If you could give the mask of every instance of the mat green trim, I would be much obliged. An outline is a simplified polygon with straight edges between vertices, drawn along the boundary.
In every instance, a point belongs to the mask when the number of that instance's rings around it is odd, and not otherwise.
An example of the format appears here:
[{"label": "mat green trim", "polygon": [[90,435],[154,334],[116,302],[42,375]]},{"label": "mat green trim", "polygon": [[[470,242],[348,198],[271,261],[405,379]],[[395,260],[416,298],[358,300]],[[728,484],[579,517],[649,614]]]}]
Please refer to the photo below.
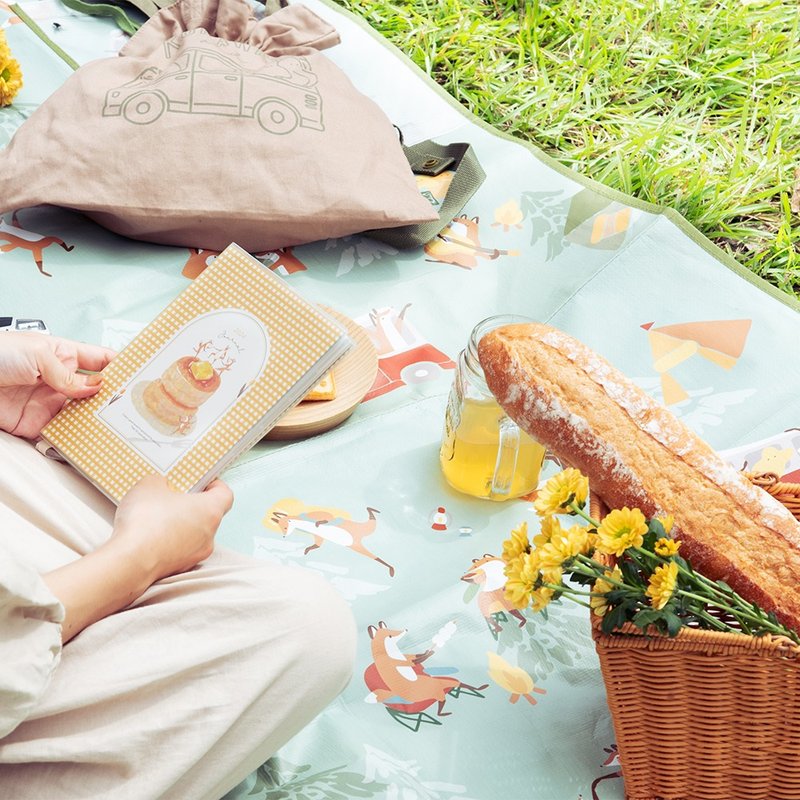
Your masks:
[{"label": "mat green trim", "polygon": [[499,130],[471,112],[455,99],[401,50],[372,28],[365,20],[331,0],[318,0],[323,4],[352,20],[394,54],[398,56],[443,99],[469,121],[499,137],[524,147],[539,160],[557,172],[608,198],[649,213],[663,215],[692,240],[723,265],[775,299],[794,310],[800,312],[800,300],[782,291],[746,268],[701,233],[677,211],[671,208],[643,201],[600,183],[569,168],[534,145]]},{"label": "mat green trim", "polygon": [[[784,292],[753,273],[716,245],[699,231],[678,212],[672,208],[643,201],[607,186],[571,169],[532,144],[499,130],[471,112],[454,98],[395,45],[376,32],[365,20],[339,5],[333,0],[318,0],[332,10],[350,19],[384,47],[398,57],[440,97],[456,110],[468,121],[498,137],[524,147],[536,158],[560,174],[569,178],[603,196],[648,213],[662,215],[675,225],[695,243],[720,263],[762,291],[795,311],[800,312],[800,300]],[[74,70],[80,66],[54,42],[44,32],[18,5],[14,4],[10,8],[37,36]]]}]

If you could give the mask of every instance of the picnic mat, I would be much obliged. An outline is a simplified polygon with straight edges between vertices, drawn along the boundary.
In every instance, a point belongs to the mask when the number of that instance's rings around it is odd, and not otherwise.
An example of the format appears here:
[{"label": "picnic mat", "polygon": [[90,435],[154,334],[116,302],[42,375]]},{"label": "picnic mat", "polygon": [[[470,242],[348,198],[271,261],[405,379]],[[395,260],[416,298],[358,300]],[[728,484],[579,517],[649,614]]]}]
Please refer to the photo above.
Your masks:
[{"label": "picnic mat", "polygon": [[[221,544],[250,555],[314,569],[330,580],[352,605],[360,633],[356,670],[348,688],[319,718],[226,798],[396,798],[400,800],[520,800],[524,798],[618,800],[625,795],[586,609],[567,604],[551,606],[548,621],[527,611],[518,618],[494,605],[501,541],[523,520],[536,525],[529,501],[494,503],[459,495],[447,486],[438,468],[438,450],[455,360],[475,323],[498,312],[522,314],[561,327],[604,355],[719,450],[733,448],[733,462],[768,465],[784,476],[800,470],[800,370],[795,350],[800,332],[797,303],[746,273],[678,217],[590,182],[533,149],[488,128],[454,103],[403,56],[354,18],[318,0],[305,3],[339,29],[343,43],[327,52],[403,131],[407,141],[471,142],[488,178],[451,227],[460,245],[441,241],[404,253],[358,235],[257,255],[308,298],[337,309],[363,325],[379,352],[379,378],[365,401],[344,425],[326,434],[300,442],[262,442],[225,474],[237,499],[218,536]],[[196,276],[214,252],[142,244],[112,235],[76,213],[43,207],[5,210],[0,226],[0,313],[44,319],[54,333],[119,348]],[[13,107],[0,111],[0,147],[71,70],[0,2],[0,19],[25,73],[25,86]],[[115,52],[124,38],[111,21],[81,17],[49,0],[34,0],[23,5],[41,28],[79,63]],[[375,702],[374,689],[381,684],[382,657],[373,654],[369,628],[380,624],[405,633],[398,646],[406,655],[429,651],[415,696]],[[324,510],[337,524],[316,550],[307,514]],[[440,717],[434,695],[435,678],[456,679]],[[313,685],[316,670],[310,662],[306,680]]]}]

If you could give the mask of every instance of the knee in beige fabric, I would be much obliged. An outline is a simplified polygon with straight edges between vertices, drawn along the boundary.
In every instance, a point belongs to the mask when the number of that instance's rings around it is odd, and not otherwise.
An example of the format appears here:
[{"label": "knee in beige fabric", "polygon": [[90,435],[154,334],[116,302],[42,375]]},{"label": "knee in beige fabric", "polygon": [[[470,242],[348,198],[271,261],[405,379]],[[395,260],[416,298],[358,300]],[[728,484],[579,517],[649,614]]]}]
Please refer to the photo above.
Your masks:
[{"label": "knee in beige fabric", "polygon": [[293,618],[304,635],[298,631],[298,656],[305,664],[313,683],[307,687],[307,692],[318,696],[325,704],[337,696],[347,684],[353,672],[356,644],[356,625],[350,607],[336,589],[325,579],[311,570],[288,568],[292,576],[293,590]]}]

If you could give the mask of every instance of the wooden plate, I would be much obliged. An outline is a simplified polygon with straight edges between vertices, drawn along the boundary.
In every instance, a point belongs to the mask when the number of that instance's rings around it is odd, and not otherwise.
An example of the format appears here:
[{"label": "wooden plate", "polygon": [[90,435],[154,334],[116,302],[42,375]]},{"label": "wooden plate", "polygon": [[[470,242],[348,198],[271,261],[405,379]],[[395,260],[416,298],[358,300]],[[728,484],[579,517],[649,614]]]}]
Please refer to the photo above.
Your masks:
[{"label": "wooden plate", "polygon": [[335,364],[333,370],[337,396],[331,401],[303,401],[284,415],[267,435],[266,439],[281,440],[304,438],[324,432],[338,425],[350,416],[374,383],[378,367],[377,353],[367,333],[362,327],[346,316],[328,307],[320,306],[323,310],[343,324],[355,345]]}]

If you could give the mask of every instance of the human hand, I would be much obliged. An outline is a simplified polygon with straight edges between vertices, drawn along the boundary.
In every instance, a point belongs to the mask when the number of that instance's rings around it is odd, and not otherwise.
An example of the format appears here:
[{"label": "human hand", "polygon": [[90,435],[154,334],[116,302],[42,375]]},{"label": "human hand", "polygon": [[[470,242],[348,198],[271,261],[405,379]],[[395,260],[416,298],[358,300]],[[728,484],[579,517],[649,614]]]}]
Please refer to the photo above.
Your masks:
[{"label": "human hand", "polygon": [[75,371],[79,369],[98,371],[103,369],[116,353],[106,348],[37,333],[0,333],[0,429],[24,438],[35,438],[62,407],[67,398],[85,398],[94,395],[100,388],[102,378],[98,375],[85,375]]},{"label": "human hand", "polygon": [[109,543],[123,548],[127,557],[133,559],[142,569],[148,585],[164,577],[187,571],[211,555],[214,545],[214,537],[222,519],[232,506],[234,494],[222,480],[215,480],[201,493],[187,494],[171,489],[164,477],[152,475],[143,479],[126,494],[116,512],[113,535]]}]

